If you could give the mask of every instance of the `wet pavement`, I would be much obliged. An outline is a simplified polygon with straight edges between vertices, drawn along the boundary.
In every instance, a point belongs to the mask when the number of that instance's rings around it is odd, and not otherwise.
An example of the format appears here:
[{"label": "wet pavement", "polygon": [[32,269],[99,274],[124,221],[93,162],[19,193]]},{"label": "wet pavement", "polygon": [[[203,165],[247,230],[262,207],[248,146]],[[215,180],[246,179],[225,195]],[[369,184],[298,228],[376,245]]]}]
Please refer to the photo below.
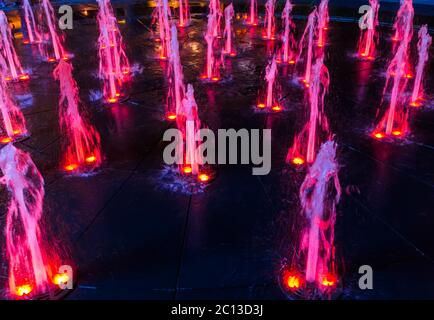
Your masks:
[{"label": "wet pavement", "polygon": [[[15,145],[30,153],[46,181],[45,218],[70,252],[78,273],[78,282],[67,299],[205,299],[209,298],[264,299],[286,299],[277,282],[281,264],[294,245],[291,233],[295,219],[301,212],[297,194],[305,174],[286,168],[285,157],[295,134],[303,124],[306,114],[302,90],[290,82],[291,69],[279,69],[286,112],[269,115],[254,112],[258,90],[263,84],[263,74],[270,48],[260,37],[260,29],[245,27],[240,19],[235,21],[237,57],[226,60],[222,83],[208,84],[200,81],[204,60],[204,7],[195,6],[192,26],[179,31],[180,50],[185,82],[193,84],[201,122],[213,131],[222,128],[272,129],[272,172],[266,176],[252,176],[250,166],[215,165],[216,179],[201,193],[190,195],[172,191],[162,186],[159,177],[163,169],[163,132],[174,125],[163,121],[167,86],[165,75],[167,65],[157,60],[156,43],[151,40],[148,30],[150,9],[139,5],[117,10],[119,15],[127,12],[126,23],[120,25],[131,63],[143,70],[133,77],[128,100],[118,105],[108,107],[90,100],[90,92],[100,90],[100,83],[96,76],[98,65],[96,42],[98,34],[92,5],[77,5],[73,30],[66,31],[68,52],[73,53],[74,74],[94,124],[102,136],[103,167],[94,175],[86,177],[69,177],[59,170],[61,136],[58,127],[58,85],[51,75],[54,65],[38,60],[35,49],[16,40],[16,47],[24,66],[31,70],[31,81],[13,86],[14,95],[32,94],[32,105],[22,106],[31,137]],[[326,102],[326,112],[338,144],[339,175],[344,191],[338,210],[336,229],[336,246],[342,272],[339,276],[344,285],[343,299],[434,298],[434,166],[434,101],[415,113],[410,122],[411,134],[401,145],[372,140],[368,132],[376,124],[375,115],[385,81],[384,74],[390,54],[390,27],[381,27],[380,56],[375,62],[360,62],[353,57],[358,41],[357,23],[331,21],[325,62],[330,71],[331,83]],[[371,265],[374,271],[374,290],[363,291],[358,288],[358,270],[361,265]],[[428,69],[427,94],[434,93],[432,59]],[[4,225],[6,190],[1,191],[0,227]],[[296,19],[298,38],[304,28],[305,19]],[[6,285],[6,265],[2,260],[0,277]],[[301,15],[309,9],[303,6],[297,9]],[[418,21],[434,21],[427,16]],[[88,11],[87,16],[82,13],[84,6]]]}]

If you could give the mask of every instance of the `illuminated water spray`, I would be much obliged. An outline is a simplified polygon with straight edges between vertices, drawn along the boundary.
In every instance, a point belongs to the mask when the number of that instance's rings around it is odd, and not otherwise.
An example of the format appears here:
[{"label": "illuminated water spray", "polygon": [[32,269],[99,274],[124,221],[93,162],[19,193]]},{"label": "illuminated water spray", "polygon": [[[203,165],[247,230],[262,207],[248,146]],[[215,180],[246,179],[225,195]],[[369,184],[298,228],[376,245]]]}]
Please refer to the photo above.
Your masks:
[{"label": "illuminated water spray", "polygon": [[365,28],[361,28],[361,31],[358,46],[358,52],[359,56],[363,59],[371,60],[375,59],[376,43],[377,43],[378,35],[376,31],[377,26],[379,25],[378,18],[379,7],[380,7],[378,0],[369,0],[370,8],[364,17],[361,23]]},{"label": "illuminated water spray", "polygon": [[263,39],[271,40],[275,40],[275,16],[274,18],[275,10],[275,6],[276,0],[267,0],[266,5],[265,3],[266,14],[264,22],[264,28]]},{"label": "illuminated water spray", "polygon": [[279,58],[278,63],[295,64],[295,54],[294,50],[295,42],[293,31],[295,29],[295,25],[292,21],[291,14],[293,7],[290,0],[287,0],[284,8],[282,14],[283,25],[284,29],[281,38],[282,42],[282,46],[279,50]]},{"label": "illuminated water spray", "polygon": [[101,163],[100,138],[99,134],[91,124],[84,118],[79,109],[81,104],[79,97],[79,91],[76,83],[72,75],[73,70],[72,65],[64,61],[60,61],[58,65],[53,72],[54,78],[60,82],[59,116],[61,132],[63,136],[61,165],[63,170],[74,173],[85,173],[93,170],[98,167]]},{"label": "illuminated water spray", "polygon": [[159,32],[159,38],[160,46],[159,51],[160,51],[159,55],[159,59],[165,60],[169,57],[170,53],[170,21],[171,17],[170,8],[168,4],[168,0],[158,0],[157,3],[158,28]]},{"label": "illuminated water spray", "polygon": [[0,113],[1,119],[0,126],[0,144],[8,143],[27,135],[26,123],[23,115],[21,111],[11,98],[9,94],[7,86],[5,80],[6,76],[5,75],[8,69],[6,62],[0,54],[0,72],[1,76],[0,83]]},{"label": "illuminated water spray", "polygon": [[220,80],[220,65],[221,61],[215,57],[214,48],[216,41],[216,32],[218,24],[218,12],[212,8],[212,3],[210,3],[210,12],[208,15],[207,29],[205,35],[205,39],[207,44],[206,59],[205,70],[204,74],[202,74],[201,78],[216,82]]},{"label": "illuminated water spray", "polygon": [[37,168],[28,154],[16,148],[11,143],[0,149],[0,168],[3,174],[0,180],[6,187],[9,193],[9,199],[6,220],[5,230],[9,279],[9,292],[12,297],[30,297],[35,294],[46,293],[55,276],[54,272],[60,266],[54,244],[49,245],[41,238],[45,236],[45,231],[41,226],[41,221],[43,217],[44,181]]},{"label": "illuminated water spray", "polygon": [[178,0],[179,2],[179,27],[183,27],[188,26],[190,22],[190,18],[189,5],[188,0]]},{"label": "illuminated water spray", "polygon": [[218,0],[210,0],[209,9],[209,13],[214,16],[215,23],[214,21],[213,26],[213,36],[217,38],[220,37],[221,25],[221,19],[223,15],[221,8],[220,1]]},{"label": "illuminated water spray", "polygon": [[401,0],[401,5],[399,9],[394,23],[394,27],[395,33],[391,41],[397,42],[401,41],[408,37],[410,32],[412,33],[413,31],[412,27],[413,21],[414,12],[412,0]]},{"label": "illuminated water spray", "polygon": [[258,15],[257,10],[258,12],[257,5],[257,0],[250,0],[250,4],[248,20],[246,23],[249,25],[256,26],[258,25]]},{"label": "illuminated water spray", "polygon": [[334,239],[336,215],[336,205],[340,200],[341,190],[338,175],[339,168],[336,159],[336,144],[332,141],[327,141],[320,148],[315,161],[309,169],[300,190],[299,194],[306,226],[302,232],[301,240],[292,262],[291,269],[284,274],[284,283],[286,288],[290,290],[301,290],[305,287],[315,288],[315,292],[304,290],[306,295],[310,294],[312,298],[327,294],[335,289],[338,283]]},{"label": "illuminated water spray", "polygon": [[390,104],[384,116],[374,130],[373,135],[376,139],[381,139],[387,136],[401,137],[408,133],[408,111],[406,107],[406,102],[405,91],[407,87],[408,81],[412,76],[410,69],[409,52],[410,44],[413,33],[413,20],[414,12],[410,1],[404,1],[400,9],[399,18],[395,24],[395,27],[398,32],[398,36],[400,40],[399,45],[393,58],[388,67],[386,83],[383,93],[383,101],[385,96],[389,91],[390,86]]},{"label": "illuminated water spray", "polygon": [[182,103],[182,107],[177,118],[177,125],[182,134],[182,139],[177,147],[182,151],[178,154],[184,154],[183,164],[180,167],[181,172],[186,175],[195,175],[199,181],[206,182],[210,179],[208,173],[201,172],[201,168],[203,161],[198,150],[198,142],[196,138],[197,132],[200,130],[201,124],[198,113],[198,107],[194,97],[194,90],[192,84],[187,84],[187,91]]},{"label": "illuminated water spray", "polygon": [[43,10],[44,16],[45,28],[48,33],[50,40],[42,43],[41,47],[43,47],[43,53],[46,57],[49,62],[59,61],[61,59],[69,59],[65,52],[64,45],[63,46],[64,41],[63,36],[58,33],[56,26],[58,21],[55,16],[54,10],[49,0],[42,0],[41,5]]},{"label": "illuminated water spray", "polygon": [[39,30],[39,27],[36,22],[30,0],[23,0],[22,9],[23,7],[24,13],[24,18],[28,37],[28,39],[23,41],[25,42],[23,43],[28,43],[32,44],[39,43],[42,41],[42,36]]},{"label": "illuminated water spray", "polygon": [[176,119],[180,112],[185,94],[185,89],[184,85],[182,65],[180,59],[179,50],[179,46],[176,26],[172,23],[171,34],[171,47],[169,61],[168,77],[169,85],[168,100],[166,114],[166,119],[172,121]]},{"label": "illuminated water spray", "polygon": [[320,48],[324,46],[325,46],[325,41],[326,31],[328,30],[329,16],[329,10],[328,6],[329,0],[321,0],[320,4],[318,8],[318,40],[317,44]]},{"label": "illuminated water spray", "polygon": [[125,82],[129,80],[130,70],[130,65],[125,52],[123,40],[109,0],[97,0],[99,7],[97,18],[99,30],[99,36],[98,40],[99,50],[99,77],[104,80],[103,88],[103,92],[105,100],[110,103],[116,103],[121,95]]},{"label": "illuminated water spray", "polygon": [[0,53],[3,57],[7,64],[8,68],[8,74],[3,75],[6,81],[15,80],[13,81],[24,80],[29,80],[29,75],[24,73],[22,68],[21,63],[17,55],[13,44],[13,40],[6,14],[2,11],[0,11]]},{"label": "illuminated water spray", "polygon": [[233,43],[232,39],[233,35],[232,30],[232,20],[234,16],[234,10],[232,2],[231,4],[226,7],[224,11],[225,21],[225,27],[224,32],[225,44],[224,48],[223,53],[227,55],[234,56],[236,55],[236,51],[233,48]]},{"label": "illuminated water spray", "polygon": [[298,135],[295,136],[292,147],[289,149],[286,160],[289,163],[297,166],[302,165],[306,162],[311,163],[315,162],[315,155],[319,144],[330,137],[328,125],[328,121],[324,113],[324,99],[329,87],[330,81],[329,73],[327,67],[323,64],[323,59],[321,56],[316,62],[312,69],[312,77],[309,85],[308,96],[310,108],[309,120]]},{"label": "illuminated water spray", "polygon": [[416,67],[416,74],[415,79],[410,105],[416,107],[421,106],[421,102],[424,97],[423,82],[424,71],[429,58],[429,49],[432,43],[432,38],[429,34],[427,25],[423,25],[419,31],[418,36],[419,37],[418,44],[418,63]]},{"label": "illuminated water spray", "polygon": [[304,70],[304,74],[302,77],[302,81],[308,88],[311,78],[311,74],[312,62],[315,56],[314,46],[314,42],[316,34],[316,26],[318,22],[318,16],[317,9],[314,9],[309,16],[304,32],[299,43],[299,51],[296,60],[299,65],[303,62]]},{"label": "illuminated water spray", "polygon": [[276,112],[282,111],[282,107],[279,101],[280,95],[280,87],[278,82],[276,78],[278,74],[276,58],[273,56],[266,68],[266,72],[265,77],[266,83],[265,92],[259,95],[258,103],[257,104],[257,108],[264,110],[264,109],[269,110]]}]

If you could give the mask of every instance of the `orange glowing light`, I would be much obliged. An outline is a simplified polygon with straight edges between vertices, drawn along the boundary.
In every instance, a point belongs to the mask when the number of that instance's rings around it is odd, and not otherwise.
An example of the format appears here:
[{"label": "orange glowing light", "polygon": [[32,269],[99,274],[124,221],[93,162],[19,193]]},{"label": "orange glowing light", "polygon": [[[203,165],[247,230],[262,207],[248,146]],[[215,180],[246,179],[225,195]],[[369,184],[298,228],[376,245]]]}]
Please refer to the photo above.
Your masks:
[{"label": "orange glowing light", "polygon": [[263,103],[258,103],[257,106],[260,110],[261,109],[265,108],[265,104]]},{"label": "orange glowing light", "polygon": [[5,137],[1,138],[0,142],[4,144],[9,143],[12,141],[12,138],[8,137]]},{"label": "orange glowing light", "polygon": [[415,107],[420,107],[422,104],[420,102],[416,101],[412,101],[410,104],[410,106]]},{"label": "orange glowing light", "polygon": [[282,109],[282,107],[278,105],[275,106],[274,107],[273,105],[272,110],[276,112],[280,112]]},{"label": "orange glowing light", "polygon": [[170,112],[166,114],[166,119],[170,120],[171,121],[177,120],[176,119],[176,114],[171,112]]},{"label": "orange glowing light", "polygon": [[160,55],[160,59],[162,60],[166,60],[168,58],[166,56],[162,55]]},{"label": "orange glowing light", "polygon": [[288,62],[290,65],[293,65],[297,62],[295,60],[291,60]]},{"label": "orange glowing light", "polygon": [[317,47],[318,46],[320,48],[324,47],[323,46],[323,44],[322,43],[318,43]]},{"label": "orange glowing light", "polygon": [[56,62],[56,59],[53,57],[49,57],[48,60],[48,62]]},{"label": "orange glowing light", "polygon": [[92,155],[88,156],[85,160],[87,163],[91,163],[95,162],[97,158],[95,157],[97,156]]},{"label": "orange glowing light", "polygon": [[23,39],[23,44],[28,44],[31,42],[29,40],[25,39],[24,41]]},{"label": "orange glowing light", "polygon": [[119,100],[115,97],[112,97],[107,100],[109,103],[115,103]]},{"label": "orange glowing light", "polygon": [[31,285],[27,284],[26,284],[16,287],[16,295],[21,296],[27,295],[31,293],[32,289]]},{"label": "orange glowing light", "polygon": [[212,77],[211,80],[215,82],[219,81],[220,79],[221,78],[214,76],[216,77]]},{"label": "orange glowing light", "polygon": [[9,76],[6,76],[5,79],[6,81],[10,81],[13,79]]},{"label": "orange glowing light", "polygon": [[292,289],[296,289],[300,288],[301,279],[296,275],[288,275],[286,280],[286,284],[288,288]]},{"label": "orange glowing light", "polygon": [[29,80],[30,78],[28,74],[21,74],[19,77],[20,80]]},{"label": "orange glowing light", "polygon": [[198,176],[199,181],[204,182],[208,182],[210,178],[208,174],[204,173],[200,174]]},{"label": "orange glowing light", "polygon": [[61,58],[65,61],[68,61],[69,59],[69,57],[68,56],[64,56]]},{"label": "orange glowing light", "polygon": [[73,171],[78,168],[78,165],[76,164],[70,164],[68,165],[67,165],[63,168],[67,171]]},{"label": "orange glowing light", "polygon": [[190,166],[184,166],[183,169],[183,173],[188,174],[192,173],[192,167]]},{"label": "orange glowing light", "polygon": [[303,158],[299,157],[295,157],[292,159],[292,163],[296,165],[303,165],[305,161],[304,160]]},{"label": "orange glowing light", "polygon": [[323,286],[330,287],[334,286],[336,284],[337,280],[336,276],[332,274],[327,274],[322,277],[321,283]]},{"label": "orange glowing light", "polygon": [[401,136],[402,134],[402,132],[398,130],[394,130],[396,131],[392,131],[392,135],[395,136]]},{"label": "orange glowing light", "polygon": [[23,132],[19,129],[14,129],[16,130],[13,130],[14,135],[17,135],[22,133]]},{"label": "orange glowing light", "polygon": [[69,281],[69,277],[68,274],[64,273],[60,274],[56,274],[53,279],[53,284],[58,285],[65,284]]},{"label": "orange glowing light", "polygon": [[413,78],[413,75],[411,74],[406,74],[406,78],[409,79]]},{"label": "orange glowing light", "polygon": [[231,57],[235,57],[236,55],[236,53],[235,52],[231,52],[230,55]]},{"label": "orange glowing light", "polygon": [[378,133],[374,133],[373,136],[377,139],[383,139],[385,135],[383,133],[379,132]]},{"label": "orange glowing light", "polygon": [[124,75],[129,74],[129,70],[128,69],[124,69],[126,70],[123,70],[123,74],[126,74]]}]

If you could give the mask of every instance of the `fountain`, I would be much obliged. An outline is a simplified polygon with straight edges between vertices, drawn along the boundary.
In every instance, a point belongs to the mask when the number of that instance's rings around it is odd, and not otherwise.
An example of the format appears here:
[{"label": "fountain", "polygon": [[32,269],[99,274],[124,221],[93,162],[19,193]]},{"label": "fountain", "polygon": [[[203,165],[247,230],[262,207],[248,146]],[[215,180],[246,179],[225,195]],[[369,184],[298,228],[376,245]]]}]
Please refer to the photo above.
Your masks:
[{"label": "fountain", "polygon": [[[399,9],[394,23],[394,27],[395,33],[392,39],[393,42],[397,43],[410,36],[409,33],[413,33],[413,28],[412,24],[413,24],[414,11],[413,7],[412,0],[401,0],[401,5]],[[413,36],[411,35],[410,39]]]},{"label": "fountain", "polygon": [[361,31],[358,46],[358,52],[360,59],[373,60],[375,59],[376,44],[378,40],[378,35],[376,29],[379,24],[378,20],[379,4],[378,0],[369,0],[370,8],[367,13],[363,18],[362,24],[365,26],[365,29],[362,28]]},{"label": "fountain", "polygon": [[45,22],[44,27],[44,33],[48,33],[49,41],[45,41],[41,42],[40,46],[42,53],[46,58],[50,62],[55,62],[61,59],[67,60],[69,56],[65,53],[64,44],[63,46],[64,40],[63,35],[59,35],[56,28],[57,22],[55,15],[54,10],[49,0],[42,0],[41,4],[44,14],[45,19],[43,19]]},{"label": "fountain", "polygon": [[[194,90],[192,85],[188,83],[186,94],[182,102],[182,106],[177,118],[177,126],[182,134],[182,142],[177,146],[180,150],[185,151],[184,159],[180,165],[180,171],[186,175],[195,175],[200,182],[206,182],[209,180],[209,176],[206,172],[201,172],[201,169],[203,162],[198,151],[198,141],[196,140],[196,136],[201,126],[200,120],[198,114],[198,107],[194,97]],[[184,154],[184,152],[180,152],[179,154]]]},{"label": "fountain", "polygon": [[245,22],[249,25],[253,26],[257,26],[258,24],[257,4],[257,0],[250,0],[250,7],[249,11],[250,11],[247,22]]},{"label": "fountain", "polygon": [[420,28],[418,35],[419,38],[418,43],[418,63],[416,67],[416,74],[410,105],[414,107],[418,107],[422,105],[421,100],[422,102],[424,98],[423,81],[424,71],[429,58],[429,49],[432,43],[432,38],[429,34],[427,25],[425,25]]},{"label": "fountain", "polygon": [[321,0],[320,4],[318,8],[318,39],[317,46],[321,48],[325,46],[325,40],[326,32],[328,29],[329,18],[328,5],[329,0]]},{"label": "fountain", "polygon": [[179,2],[179,27],[183,27],[188,26],[190,22],[190,18],[189,5],[188,0],[178,0]]},{"label": "fountain", "polygon": [[339,168],[336,159],[336,144],[332,141],[326,141],[320,148],[315,161],[309,169],[300,190],[299,196],[306,222],[302,224],[306,226],[301,234],[298,250],[294,253],[291,268],[283,273],[283,281],[285,288],[292,294],[296,294],[304,299],[313,299],[330,298],[336,291],[338,283],[334,241],[334,232],[336,217],[336,205],[340,200],[341,190],[338,175]]},{"label": "fountain", "polygon": [[169,85],[168,100],[166,114],[166,119],[172,121],[176,119],[180,112],[183,100],[185,96],[185,89],[183,79],[183,74],[182,65],[180,59],[179,50],[179,46],[176,26],[172,23],[171,32],[171,46],[169,60],[168,77],[169,81]]},{"label": "fountain", "polygon": [[97,0],[99,7],[97,18],[99,30],[99,36],[98,40],[99,50],[99,77],[104,80],[103,89],[103,93],[105,100],[109,103],[114,103],[118,102],[119,98],[122,94],[122,90],[125,83],[129,80],[130,70],[129,62],[125,52],[123,40],[109,0]]},{"label": "fountain", "polygon": [[263,39],[270,40],[275,40],[275,16],[274,18],[275,10],[275,4],[276,0],[267,0],[266,5],[265,3],[266,14],[264,22],[264,28]]},{"label": "fountain", "polygon": [[402,5],[400,10],[399,17],[395,26],[398,33],[397,35],[400,41],[394,56],[388,67],[386,83],[383,93],[382,103],[388,91],[391,81],[390,102],[389,107],[384,116],[374,130],[372,134],[374,138],[381,139],[387,136],[400,138],[404,136],[408,133],[408,111],[406,107],[406,101],[405,92],[408,82],[412,77],[410,70],[409,51],[411,41],[413,34],[413,20],[414,12],[410,1],[405,0]]},{"label": "fountain", "polygon": [[224,31],[225,45],[223,50],[223,54],[228,55],[232,57],[236,56],[236,52],[233,48],[232,37],[232,20],[234,16],[234,12],[233,5],[232,3],[226,7],[224,11],[225,21],[225,27]]},{"label": "fountain", "polygon": [[165,60],[169,57],[170,53],[170,23],[171,17],[170,8],[168,4],[168,0],[158,0],[156,9],[157,9],[158,22],[159,38],[160,46],[159,51],[160,51],[159,55],[159,59]]},{"label": "fountain", "polygon": [[214,19],[215,21],[213,25],[213,36],[217,38],[221,37],[220,36],[221,24],[221,19],[223,15],[221,9],[220,1],[218,0],[210,0],[209,8],[210,12],[210,14],[214,15]]},{"label": "fountain", "polygon": [[0,11],[0,54],[7,63],[8,69],[8,73],[4,75],[6,81],[10,81],[29,80],[29,74],[24,73],[19,59],[14,48],[12,35],[7,18],[6,14],[2,11]]},{"label": "fountain", "polygon": [[36,44],[41,42],[42,40],[42,36],[39,30],[39,26],[36,23],[36,22],[30,0],[23,0],[22,9],[23,7],[24,13],[24,17],[28,38],[28,39],[23,40],[23,43],[28,44],[28,43],[32,44]]},{"label": "fountain", "polygon": [[[312,62],[314,58],[315,54],[314,47],[314,41],[316,33],[316,25],[318,20],[318,16],[317,9],[314,9],[309,15],[307,24],[299,44],[299,51],[296,60],[299,65],[303,61],[304,69],[304,76],[302,77],[302,81],[306,87],[308,87],[311,79],[311,74]],[[302,54],[304,56],[302,59]]]},{"label": "fountain", "polygon": [[46,232],[42,227],[44,191],[44,180],[32,160],[29,154],[15,148],[11,143],[0,149],[0,168],[3,174],[0,180],[6,187],[9,192],[9,200],[5,226],[6,248],[6,255],[8,263],[9,277],[9,293],[12,298],[31,298],[52,291],[56,278],[56,271],[60,266],[57,250],[52,242],[47,241]]},{"label": "fountain", "polygon": [[0,54],[0,72],[1,76],[0,83],[0,114],[1,118],[0,127],[0,143],[4,144],[12,142],[24,137],[27,136],[27,132],[25,120],[23,115],[21,111],[11,98],[5,81],[6,76],[4,75],[8,72],[8,67],[6,62]]},{"label": "fountain", "polygon": [[71,64],[61,60],[53,73],[54,78],[60,82],[59,116],[60,122],[60,131],[64,137],[62,147],[62,158],[61,163],[62,169],[70,173],[80,174],[92,171],[99,167],[101,163],[100,138],[99,134],[91,124],[84,118],[79,109],[81,104],[77,84],[72,75],[73,68]]},{"label": "fountain", "polygon": [[316,60],[316,62],[312,69],[312,76],[308,91],[308,95],[310,107],[310,111],[309,120],[299,134],[295,136],[292,147],[289,150],[287,154],[286,162],[298,166],[302,165],[306,162],[312,164],[315,160],[315,156],[318,145],[323,141],[330,138],[328,125],[328,121],[324,113],[324,99],[329,87],[330,79],[328,70],[323,61],[323,57]]},{"label": "fountain", "polygon": [[281,37],[282,41],[282,45],[279,51],[279,56],[278,63],[282,63],[294,65],[295,63],[295,54],[294,49],[295,41],[293,33],[295,26],[291,18],[291,14],[293,7],[290,0],[286,0],[285,6],[282,13],[283,24],[284,30]]},{"label": "fountain", "polygon": [[201,79],[207,79],[205,80],[216,82],[220,80],[220,67],[221,61],[217,59],[214,54],[214,48],[216,41],[216,37],[218,25],[218,13],[213,7],[213,2],[210,2],[210,12],[208,15],[207,30],[205,34],[205,38],[207,45],[205,72],[201,75]]},{"label": "fountain", "polygon": [[279,101],[280,99],[280,87],[276,78],[278,74],[276,58],[273,56],[266,68],[266,76],[265,74],[266,85],[265,94],[259,94],[259,100],[258,98],[257,108],[261,110],[266,110],[275,112],[279,112],[283,109]]}]

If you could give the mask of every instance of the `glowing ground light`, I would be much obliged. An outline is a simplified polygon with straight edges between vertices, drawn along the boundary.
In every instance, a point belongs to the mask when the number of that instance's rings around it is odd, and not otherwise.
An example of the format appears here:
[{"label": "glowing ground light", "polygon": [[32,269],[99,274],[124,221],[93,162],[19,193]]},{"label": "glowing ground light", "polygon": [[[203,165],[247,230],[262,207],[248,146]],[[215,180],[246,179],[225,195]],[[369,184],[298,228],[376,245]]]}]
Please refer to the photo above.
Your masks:
[{"label": "glowing ground light", "polygon": [[295,157],[292,159],[292,163],[295,165],[303,165],[305,162],[303,158],[299,157]]},{"label": "glowing ground light", "polygon": [[375,133],[372,135],[377,139],[383,139],[385,136],[383,133],[379,132]]},{"label": "glowing ground light", "polygon": [[96,156],[92,155],[90,156],[89,156],[84,160],[88,163],[92,163],[96,161],[97,160]]},{"label": "glowing ground light", "polygon": [[166,119],[170,121],[172,121],[176,120],[177,117],[175,113],[171,112],[168,112],[166,115]]},{"label": "glowing ground light", "polygon": [[273,105],[272,109],[274,112],[278,112],[282,111],[282,107],[278,105],[274,106]]},{"label": "glowing ground light", "polygon": [[218,77],[212,77],[211,80],[215,82],[217,82],[221,79]]},{"label": "glowing ground light", "polygon": [[116,103],[118,101],[117,97],[112,97],[107,100],[109,103]]},{"label": "glowing ground light", "polygon": [[22,133],[23,132],[19,129],[14,129],[16,130],[13,130],[14,135],[17,135]]},{"label": "glowing ground light", "polygon": [[32,288],[31,285],[27,284],[26,284],[16,287],[16,295],[22,297],[22,296],[30,294],[32,292]]},{"label": "glowing ground light", "polygon": [[29,40],[25,39],[24,41],[23,39],[23,44],[28,44],[31,42]]},{"label": "glowing ground light", "polygon": [[299,275],[292,273],[287,273],[284,279],[284,283],[286,286],[288,288],[292,290],[299,289],[301,286],[302,280],[299,276]]},{"label": "glowing ground light", "polygon": [[415,107],[421,107],[422,105],[420,102],[416,101],[412,101],[411,103],[410,101],[410,106]]},{"label": "glowing ground light", "polygon": [[29,80],[30,78],[28,74],[22,74],[19,76],[19,80],[24,80],[22,81],[26,80]]},{"label": "glowing ground light", "polygon": [[70,172],[75,170],[79,167],[78,166],[77,164],[68,164],[70,165],[66,165],[64,168],[65,170]]},{"label": "glowing ground light", "polygon": [[294,60],[290,60],[288,63],[288,64],[293,65],[297,62]]},{"label": "glowing ground light", "polygon": [[10,143],[12,140],[12,138],[8,137],[5,137],[1,138],[0,142],[4,144]]},{"label": "glowing ground light", "polygon": [[321,285],[325,286],[326,287],[331,287],[336,285],[337,281],[337,279],[335,275],[331,274],[327,274],[323,276],[321,280]]},{"label": "glowing ground light", "polygon": [[51,57],[47,59],[47,61],[52,63],[57,61],[56,60],[54,57]]},{"label": "glowing ground light", "polygon": [[69,277],[67,273],[62,273],[60,274],[56,274],[53,279],[53,284],[58,285],[65,284],[69,281]]},{"label": "glowing ground light", "polygon": [[183,168],[183,172],[184,174],[188,174],[192,173],[192,167],[190,166],[184,166]]},{"label": "glowing ground light", "polygon": [[406,74],[406,78],[408,79],[412,79],[413,77],[413,75],[411,74]]},{"label": "glowing ground light", "polygon": [[395,136],[401,136],[402,134],[402,132],[398,130],[394,130],[396,131],[392,131],[392,135]]},{"label": "glowing ground light", "polygon": [[201,182],[208,182],[210,178],[208,174],[204,173],[198,175],[198,180]]},{"label": "glowing ground light", "polygon": [[13,79],[9,76],[6,76],[5,79],[6,81],[10,81]]}]

